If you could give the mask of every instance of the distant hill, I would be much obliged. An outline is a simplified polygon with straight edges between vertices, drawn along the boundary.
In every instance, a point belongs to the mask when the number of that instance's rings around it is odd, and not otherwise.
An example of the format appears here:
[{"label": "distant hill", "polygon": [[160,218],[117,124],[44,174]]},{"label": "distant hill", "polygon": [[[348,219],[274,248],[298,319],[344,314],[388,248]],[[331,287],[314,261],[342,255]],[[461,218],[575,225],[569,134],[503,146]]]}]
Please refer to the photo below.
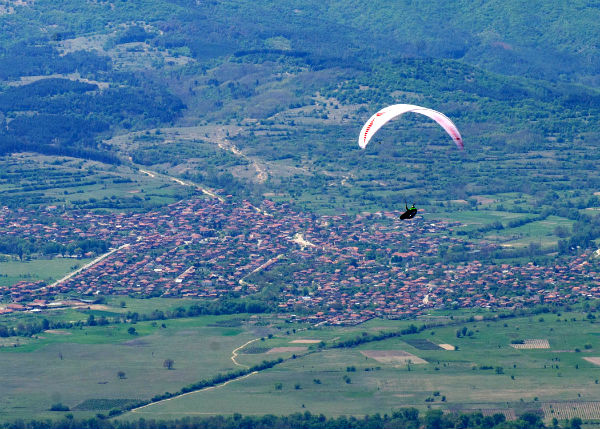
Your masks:
[{"label": "distant hill", "polygon": [[[0,153],[28,151],[93,159],[108,163],[151,167],[240,197],[285,199],[315,210],[353,210],[397,207],[406,198],[419,195],[423,205],[445,199],[465,201],[476,196],[516,192],[528,193],[541,212],[547,193],[560,192],[553,205],[573,197],[589,198],[600,185],[593,172],[598,156],[600,101],[599,8],[592,2],[435,2],[408,0],[398,2],[233,0],[223,1],[168,0],[116,1],[41,0],[3,10],[0,29]],[[459,156],[447,147],[446,136],[428,122],[407,116],[382,130],[376,145],[361,153],[355,145],[356,135],[370,112],[386,104],[407,102],[444,110],[462,129],[468,151]],[[593,200],[578,205],[592,209]]]},{"label": "distant hill", "polygon": [[374,1],[331,1],[299,0],[291,1],[261,0],[250,2],[239,0],[218,1],[172,0],[146,1],[86,2],[63,0],[58,2],[36,1],[27,6],[15,7],[13,14],[0,15],[4,44],[49,42],[92,34],[116,31],[125,23],[142,22],[151,26],[146,33],[129,34],[129,40],[121,34],[116,41],[139,41],[151,39],[155,45],[170,48],[186,47],[197,59],[215,58],[242,49],[274,48],[306,51],[319,55],[338,58],[353,58],[365,62],[392,57],[426,57],[459,59],[497,72],[549,79],[578,81],[598,86],[600,63],[600,28],[597,24],[600,18],[600,3],[596,1],[549,2],[545,1],[520,2],[516,0],[431,2],[426,0]]}]

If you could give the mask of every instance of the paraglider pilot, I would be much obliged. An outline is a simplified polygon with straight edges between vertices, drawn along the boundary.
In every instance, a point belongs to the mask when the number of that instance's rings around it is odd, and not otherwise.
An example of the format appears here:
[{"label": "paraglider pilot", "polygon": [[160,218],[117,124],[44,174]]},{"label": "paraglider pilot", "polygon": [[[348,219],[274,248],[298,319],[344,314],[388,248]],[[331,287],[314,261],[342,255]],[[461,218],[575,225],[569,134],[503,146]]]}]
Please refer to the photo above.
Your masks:
[{"label": "paraglider pilot", "polygon": [[400,219],[404,220],[407,219],[412,219],[416,215],[418,210],[416,208],[414,204],[413,203],[411,207],[410,210],[405,202],[406,211],[400,216]]}]

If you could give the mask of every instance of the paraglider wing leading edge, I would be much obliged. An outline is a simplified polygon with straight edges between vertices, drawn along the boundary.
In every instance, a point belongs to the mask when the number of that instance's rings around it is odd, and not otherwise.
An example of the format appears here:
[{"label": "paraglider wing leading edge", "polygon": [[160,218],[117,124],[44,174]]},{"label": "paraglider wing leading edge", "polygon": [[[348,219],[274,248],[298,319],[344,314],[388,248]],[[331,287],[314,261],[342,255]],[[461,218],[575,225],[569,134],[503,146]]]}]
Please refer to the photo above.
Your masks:
[{"label": "paraglider wing leading edge", "polygon": [[363,149],[365,148],[375,133],[389,121],[405,113],[410,112],[422,114],[436,121],[452,138],[460,150],[464,148],[461,135],[454,123],[442,113],[432,109],[408,104],[398,104],[383,108],[371,117],[364,125],[359,136],[359,146]]}]

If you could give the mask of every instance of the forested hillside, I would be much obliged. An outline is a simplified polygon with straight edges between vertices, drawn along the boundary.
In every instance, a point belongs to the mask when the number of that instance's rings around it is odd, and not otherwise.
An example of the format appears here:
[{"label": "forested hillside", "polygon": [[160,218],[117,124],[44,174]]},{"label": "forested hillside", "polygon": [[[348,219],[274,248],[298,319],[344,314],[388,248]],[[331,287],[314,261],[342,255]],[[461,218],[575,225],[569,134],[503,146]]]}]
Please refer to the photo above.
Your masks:
[{"label": "forested hillside", "polygon": [[[4,7],[2,40],[15,47],[22,43],[40,43],[117,30],[123,23],[146,22],[145,32],[134,32],[116,37],[115,42],[134,42],[152,40],[152,45],[169,49],[181,48],[199,60],[217,57],[242,49],[280,48],[305,51],[331,58],[361,58],[365,61],[392,56],[454,58],[505,73],[542,77],[554,80],[578,80],[597,83],[599,64],[597,23],[600,13],[597,3],[582,0],[559,4],[541,1],[523,3],[518,1],[481,1],[429,2],[422,0],[404,0],[392,3],[379,0],[366,3],[352,0],[342,2],[299,0],[284,3],[268,0],[249,3],[240,0],[220,1],[170,0],[127,2],[92,1],[83,3],[71,0],[57,2],[43,1],[27,1],[28,6],[20,6],[21,2],[3,0]],[[34,69],[37,63],[32,57],[28,65]]]},{"label": "forested hillside", "polygon": [[[31,151],[48,155],[67,155],[130,168],[149,168],[243,198],[285,200],[307,209],[328,212],[399,208],[405,200],[416,201],[431,212],[489,209],[502,221],[504,212],[567,213],[572,221],[580,217],[571,210],[595,209],[599,204],[594,194],[600,184],[594,173],[598,150],[600,104],[597,5],[582,1],[558,5],[545,2],[431,2],[408,0],[391,4],[385,2],[245,1],[60,1],[4,2],[0,14],[0,153]],[[361,126],[374,110],[391,103],[415,103],[442,110],[458,124],[468,150],[458,154],[434,123],[408,115],[384,128],[365,152],[354,143]],[[12,204],[33,200],[9,182],[1,191]],[[39,191],[60,185],[41,180],[28,186]],[[78,204],[97,207],[97,196],[90,195]],[[47,192],[37,200],[61,202],[62,198]],[[123,208],[133,204],[125,198]]]}]

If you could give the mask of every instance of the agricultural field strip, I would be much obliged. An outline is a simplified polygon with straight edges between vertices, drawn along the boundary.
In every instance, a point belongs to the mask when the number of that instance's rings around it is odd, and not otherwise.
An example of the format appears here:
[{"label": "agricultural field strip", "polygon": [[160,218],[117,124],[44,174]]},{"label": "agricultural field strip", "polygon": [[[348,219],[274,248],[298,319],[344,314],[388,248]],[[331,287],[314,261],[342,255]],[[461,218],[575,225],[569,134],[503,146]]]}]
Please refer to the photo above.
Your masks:
[{"label": "agricultural field strip", "polygon": [[563,402],[546,402],[542,404],[542,408],[545,420],[549,420],[552,418],[556,418],[560,420],[566,419],[570,419],[575,417],[579,417],[585,420],[600,420],[600,401],[565,401]]},{"label": "agricultural field strip", "polygon": [[526,339],[523,344],[511,344],[511,347],[518,349],[549,349],[550,347],[549,341],[546,339]]},{"label": "agricultural field strip", "polygon": [[411,353],[405,351],[399,350],[360,350],[361,354],[368,358],[370,358],[382,363],[397,364],[427,364],[427,361]]},{"label": "agricultural field strip", "polygon": [[[473,344],[469,348],[468,343],[474,340],[472,338],[478,339],[475,337],[467,337],[469,338],[465,343],[461,343],[460,351],[455,353],[475,353],[480,358],[486,360],[489,352],[484,350],[482,354],[480,348],[481,341],[483,341],[485,337],[482,337],[479,339],[477,344]],[[443,328],[439,326],[431,327],[431,329],[435,329],[436,335],[440,335],[441,338],[435,337],[436,342],[442,339],[446,339],[454,335],[453,329],[451,327],[461,323],[467,322],[463,320],[462,322],[455,321],[449,322],[447,326]],[[528,388],[531,393],[539,388],[539,379],[535,376],[521,374],[523,375],[517,376],[517,380],[524,380],[525,384],[524,383],[523,388]],[[513,391],[515,387],[512,381],[508,381],[509,379],[508,375],[498,377],[496,373],[489,379],[493,384],[497,382],[506,384],[503,386],[505,394],[508,394]],[[200,403],[205,400],[212,404],[219,403],[219,401],[224,401],[226,396],[232,394],[231,388],[227,391],[223,391],[212,395],[218,395],[216,396],[211,396],[212,399],[203,398],[198,400]],[[268,371],[264,372],[260,372],[268,378],[265,379],[267,384],[272,385],[273,381],[280,382],[279,377],[283,374],[279,371],[272,372]],[[249,387],[246,382],[239,388],[243,392],[252,392],[256,391],[256,383],[262,384],[261,382],[256,380],[263,379],[259,377],[255,377],[251,383],[250,381],[252,387]],[[388,345],[384,348],[380,350],[356,350],[364,355],[363,351],[369,352],[374,351],[381,353],[385,353],[389,351],[397,352],[396,348],[398,347],[398,343],[393,343]],[[498,401],[496,400],[491,400],[489,404],[482,405],[486,410],[490,412],[493,410],[495,414],[495,411],[501,409],[497,407]],[[418,378],[428,375],[424,372],[429,370],[426,368],[416,368],[411,368],[411,372]],[[469,365],[465,367],[456,367],[456,369],[467,372],[465,375],[470,378],[471,377],[470,373],[472,372],[472,367],[473,366]],[[568,364],[572,371],[572,375],[576,374],[578,377],[581,374],[577,374],[581,370],[572,365],[575,362],[571,362]],[[204,409],[200,408],[193,414],[212,414],[208,411],[211,409],[209,405],[209,408],[204,407]],[[315,351],[317,352],[310,353],[315,360],[315,362],[320,362],[323,360],[319,357],[321,351]],[[477,396],[467,398],[471,401],[465,402],[461,402],[461,404],[480,403],[472,400],[478,400]],[[333,348],[328,347],[321,352],[331,352],[338,353],[335,347]],[[424,350],[423,353],[441,353],[445,354],[446,352],[442,351],[428,350],[430,351]],[[536,362],[537,357],[528,363],[535,365],[537,369],[541,362]],[[503,341],[508,347],[510,339],[510,335],[507,335]],[[160,407],[158,411],[148,411],[151,413],[155,412],[159,414],[164,413],[164,408]],[[435,377],[439,377],[442,373],[442,378],[446,375],[443,368],[441,368],[441,373],[437,373]],[[588,326],[588,322],[584,321],[586,320],[577,318],[578,323],[585,323],[586,326]],[[501,324],[495,324],[495,327],[492,329],[503,329]],[[408,402],[408,406],[414,406],[419,404],[414,402]],[[298,360],[298,364],[304,366],[308,364],[303,360],[301,364]],[[355,376],[352,376],[353,380],[361,374],[361,372],[357,372]],[[447,380],[450,384],[454,383],[454,378],[451,378]],[[504,353],[508,353],[509,355],[514,356],[509,350],[504,350]],[[437,358],[429,357],[431,364]],[[563,372],[567,366],[565,361],[561,366],[562,368],[564,364]],[[405,342],[405,339],[411,339],[410,338],[400,338],[400,342]],[[510,414],[510,410],[507,410],[506,413],[502,411],[496,411],[506,414]],[[552,376],[552,380],[558,380],[560,383],[560,375],[559,378],[553,377]],[[288,384],[292,383],[289,379],[284,380],[284,386],[287,380]],[[439,389],[444,391],[442,393],[449,393],[451,392],[444,389]],[[588,394],[592,394],[591,398],[597,395],[590,391]],[[551,337],[552,341],[558,341],[555,337]],[[593,326],[589,326],[587,331],[589,331],[589,329],[593,329]],[[458,386],[458,390],[456,391],[461,391],[462,387]],[[415,338],[427,341],[429,341],[424,338]],[[567,316],[566,314],[564,322],[567,322]],[[329,372],[326,368],[324,373],[330,373]],[[556,395],[557,399],[563,395],[561,394],[557,396]],[[460,358],[457,362],[462,362],[462,358]],[[251,405],[249,409],[252,409],[254,413],[254,409]],[[311,372],[310,378],[315,375]],[[525,318],[517,319],[518,320],[526,320]],[[530,332],[530,336],[535,330],[534,327],[534,331]],[[308,387],[303,387],[303,389],[308,389]],[[569,392],[574,395],[574,391]],[[340,371],[339,366],[336,370]],[[472,321],[473,323],[477,323],[477,321]],[[465,340],[456,340],[460,342]],[[275,396],[277,395],[277,392],[274,392]],[[470,362],[472,359],[467,358]],[[312,413],[313,409],[309,408]],[[586,332],[589,336],[590,332]],[[560,334],[560,338],[564,335]],[[343,350],[339,350],[339,352],[343,352]],[[450,360],[454,362],[454,358]],[[291,360],[289,362],[297,362]],[[580,376],[584,376],[583,372]],[[424,392],[424,394],[428,394],[428,392]],[[187,402],[188,406],[191,402]],[[543,402],[539,402],[540,406]],[[431,383],[432,382],[436,383],[432,379]],[[397,340],[390,340],[395,342]],[[495,351],[495,344],[493,348]],[[491,396],[495,398],[494,394]],[[530,317],[529,315],[524,317]],[[540,323],[544,323],[542,320]],[[507,346],[505,349],[509,349]],[[529,356],[535,356],[534,354]],[[573,357],[577,357],[574,354]],[[483,361],[477,361],[481,363]],[[238,390],[238,387],[234,388]],[[560,389],[557,389],[557,393]],[[541,393],[540,391],[535,393]],[[545,402],[551,402],[547,400]],[[202,412],[206,410],[208,412]],[[518,321],[515,323],[519,324]],[[551,352],[545,352],[548,353],[553,353]],[[535,403],[530,403],[533,405]],[[390,363],[394,364],[391,362],[387,362]],[[560,399],[557,401],[560,402]],[[312,369],[309,371],[313,371]],[[318,383],[319,385],[322,383]],[[256,404],[258,405],[258,401]],[[397,407],[398,405],[394,405]],[[567,357],[563,358],[566,359]],[[444,332],[441,331],[444,330]],[[345,412],[348,413],[348,411]]]},{"label": "agricultural field strip", "polygon": [[[414,339],[419,339],[424,343],[430,341],[425,338],[430,338],[436,342],[442,342],[439,340],[446,340],[454,336],[454,328],[451,328],[454,326],[466,323],[477,323],[480,321],[478,319],[469,321],[465,320],[447,320],[446,322],[447,324],[445,329],[441,326],[435,325],[437,326],[432,326],[429,328],[434,329],[435,327],[436,334],[440,336],[433,337],[433,338],[428,336],[424,338],[420,335],[419,335]],[[406,342],[407,341],[404,341],[415,337],[409,336],[404,338],[400,338],[401,343],[392,344],[388,344],[383,347],[382,350],[383,351],[394,349],[395,349],[399,346],[402,349],[403,346],[400,344]],[[594,325],[590,325],[589,322],[586,322],[585,319],[580,319],[580,316],[584,316],[585,315],[580,313],[575,316],[577,316],[578,326],[582,323],[586,324],[581,327],[585,326],[588,328],[585,330],[588,335],[589,333],[590,335],[589,330],[593,330],[591,331],[594,332]],[[456,341],[458,341],[461,345],[460,349],[461,351],[456,353],[464,353],[469,349],[466,345],[466,343],[469,343],[474,339],[470,337],[468,338],[464,340],[457,339]],[[360,327],[346,328],[341,328],[345,330],[349,330],[353,333],[357,333],[362,330],[367,329],[371,324],[367,323],[367,326]],[[266,370],[265,374],[268,378],[272,380],[273,378],[274,377],[278,377],[281,373],[278,371],[273,372],[267,371]],[[559,326],[562,328],[563,323],[558,324],[559,321],[555,322],[551,320],[550,321],[546,320],[545,322],[539,322],[548,324],[549,321],[553,324],[550,327],[558,328]],[[529,331],[530,332],[526,332],[522,331],[522,335],[525,336],[534,337],[535,335],[536,330],[534,328],[533,332],[530,328]],[[286,337],[279,338],[279,339],[275,337],[273,340],[275,342],[274,346],[280,344],[282,339],[286,339]],[[339,335],[339,331],[337,331],[337,328],[324,328],[327,329],[336,329],[335,331],[330,333],[327,337],[335,335]],[[335,345],[333,345],[334,348],[327,347],[328,353],[331,352],[337,353],[337,350],[335,349]],[[498,324],[494,323],[492,329],[503,329],[500,324]],[[506,337],[505,337],[503,341],[507,346],[510,339],[510,335]],[[329,341],[334,341],[334,339],[332,338],[323,338],[323,340],[328,342],[329,344]],[[423,353],[436,353],[435,349],[430,351],[423,351]],[[555,398],[550,397],[543,402],[548,402],[553,401],[551,400]],[[564,322],[567,322],[567,318],[571,319],[571,316],[567,316],[565,313],[565,318]],[[413,371],[417,371],[417,372],[416,376],[418,373],[419,375],[421,370],[413,368]],[[564,366],[566,369],[567,363],[566,362],[562,364],[561,365],[561,369]],[[526,320],[522,318],[516,320],[517,325],[520,325],[520,321],[519,323],[518,320]],[[378,330],[382,328],[378,326],[383,322],[377,322]],[[551,341],[555,341],[557,337],[555,339],[554,335],[552,338],[551,336]],[[479,341],[484,340],[484,338],[488,335],[486,334],[487,335],[479,339]],[[477,342],[477,338],[478,334],[476,333],[474,337]],[[232,350],[235,346],[237,350],[239,347],[232,345]],[[508,328],[504,330],[510,332],[510,328]],[[430,363],[433,363],[431,359],[433,358],[429,357],[430,361]],[[223,358],[226,358],[230,356],[224,355]],[[450,392],[446,392],[445,389],[440,389],[445,391],[443,393],[448,393]],[[287,337],[288,341],[289,342],[293,342],[288,340],[292,338]],[[557,402],[560,402],[560,397],[556,397],[559,401]],[[475,348],[478,348],[480,346],[474,345]],[[560,337],[562,337],[562,332],[560,335],[556,334]],[[574,370],[573,374],[579,372]],[[595,394],[590,397],[591,398],[592,398],[596,396]],[[306,341],[305,339],[301,339],[302,342]],[[570,345],[570,349],[571,348],[575,347],[572,345]],[[490,363],[483,360],[483,363]],[[152,395],[152,392],[149,392],[148,395]],[[574,353],[573,357],[578,357]],[[568,358],[568,356],[566,356],[562,359],[564,359]],[[321,358],[317,357],[317,361],[321,360],[319,359]],[[471,367],[466,368],[470,371]],[[268,341],[272,339],[264,339]],[[511,323],[511,328],[513,322],[508,322]],[[523,316],[526,317],[532,317],[530,316]],[[306,338],[305,335],[304,337],[300,337],[302,338]],[[398,326],[396,326],[396,329],[398,329]],[[578,340],[582,342],[584,340]],[[446,353],[444,352],[440,352],[444,354]],[[455,356],[453,352],[452,356]],[[450,356],[448,353],[446,356]],[[250,382],[254,384],[254,381]],[[155,411],[150,411],[150,413],[151,413]],[[583,372],[581,375],[584,376]],[[176,387],[173,388],[178,388],[178,386]],[[575,320],[574,318],[571,320]],[[418,353],[419,355],[422,353]],[[316,355],[314,356],[318,356],[320,355]],[[472,398],[470,399],[474,399],[476,398]],[[373,327],[370,328],[373,329]],[[592,338],[595,339],[595,337]],[[463,341],[463,343],[460,342]],[[566,347],[569,348],[569,346]],[[435,358],[432,359],[435,360]],[[568,365],[571,366],[571,364]],[[444,369],[441,370],[444,371]],[[550,399],[550,401],[547,400]],[[566,328],[566,323],[565,326]],[[542,326],[544,325],[539,325]],[[443,332],[441,331],[444,330]],[[351,332],[346,332],[349,333]],[[361,350],[356,350],[359,351]],[[548,352],[551,353],[553,352]],[[549,356],[551,355],[546,355]],[[439,373],[442,374],[444,373]],[[426,374],[421,374],[424,375]],[[218,394],[221,395],[223,394]],[[133,396],[128,396],[131,397]]]}]

